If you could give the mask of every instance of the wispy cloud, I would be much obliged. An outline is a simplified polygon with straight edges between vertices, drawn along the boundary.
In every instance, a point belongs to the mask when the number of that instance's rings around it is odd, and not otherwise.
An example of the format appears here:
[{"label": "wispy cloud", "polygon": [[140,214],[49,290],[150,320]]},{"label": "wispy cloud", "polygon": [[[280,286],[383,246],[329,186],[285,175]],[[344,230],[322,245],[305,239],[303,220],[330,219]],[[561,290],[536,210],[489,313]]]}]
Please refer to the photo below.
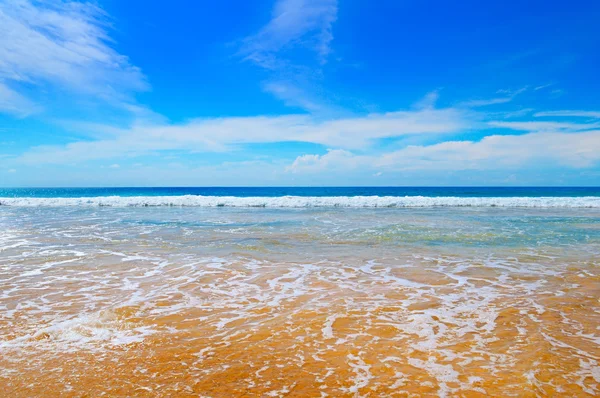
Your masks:
[{"label": "wispy cloud", "polygon": [[538,112],[533,115],[539,117],[579,117],[596,118],[600,118],[600,111],[594,111],[572,110],[561,110],[557,111],[552,111]]},{"label": "wispy cloud", "polygon": [[[473,124],[472,115],[459,109],[448,108],[446,109],[424,109],[372,114],[362,117],[352,117],[322,120],[309,115],[299,115],[240,117],[205,119],[193,120],[185,124],[177,125],[153,124],[136,124],[127,129],[117,129],[108,126],[109,133],[115,138],[95,141],[76,142],[63,146],[41,146],[33,148],[21,156],[19,161],[26,163],[69,163],[94,159],[114,158],[124,156],[134,156],[155,151],[179,149],[193,151],[226,151],[243,144],[285,142],[303,142],[320,144],[337,148],[350,149],[368,149],[379,139],[420,134],[445,134],[468,130]],[[100,134],[100,126],[95,127]]]},{"label": "wispy cloud", "polygon": [[493,127],[505,128],[513,130],[535,132],[545,131],[558,132],[575,132],[600,128],[600,122],[596,123],[573,123],[550,121],[492,121],[487,123]]},{"label": "wispy cloud", "polygon": [[437,89],[426,94],[424,98],[419,101],[415,104],[415,108],[418,109],[434,109],[435,106],[439,98],[439,92]]},{"label": "wispy cloud", "polygon": [[[271,76],[263,85],[263,89],[284,101],[287,105],[301,108],[313,113],[322,112],[331,108],[329,102],[319,92],[317,80],[321,73],[321,68],[326,62],[331,50],[331,43],[333,39],[332,27],[337,17],[337,0],[278,0],[273,8],[271,20],[258,32],[243,39],[240,54],[246,60],[271,72]],[[303,56],[297,56],[296,50],[307,50],[314,54],[314,59],[305,56],[306,51],[298,51]]]},{"label": "wispy cloud", "polygon": [[426,146],[409,146],[400,150],[377,155],[357,155],[349,151],[331,150],[323,155],[303,155],[296,158],[285,170],[296,173],[310,173],[343,170],[365,169],[395,171],[420,170],[435,170],[440,171],[520,169],[535,162],[557,163],[574,169],[592,167],[600,162],[600,130],[572,134],[564,133],[530,133],[522,135],[504,136],[496,135],[484,137],[481,141],[449,141]]},{"label": "wispy cloud", "polygon": [[520,135],[506,136],[498,135],[488,136],[479,141],[450,141],[428,146],[414,146],[383,156],[377,164],[381,166],[396,167],[407,169],[431,168],[440,170],[449,169],[494,169],[515,167],[519,168],[530,162],[557,162],[568,167],[582,168],[591,166],[600,160],[600,130],[573,134],[563,133],[531,133]]},{"label": "wispy cloud", "polygon": [[469,107],[478,107],[494,105],[506,103],[512,101],[513,97],[497,97],[499,98],[483,99],[477,99],[466,101],[461,103],[462,106]]},{"label": "wispy cloud", "polygon": [[41,108],[30,100],[9,87],[0,80],[0,112],[8,113],[20,118],[28,116],[36,112]]},{"label": "wispy cloud", "polygon": [[313,113],[317,113],[331,110],[335,106],[316,95],[313,91],[302,87],[295,83],[285,80],[273,80],[265,83],[263,86],[264,91],[268,92],[284,102],[288,106],[301,108]]},{"label": "wispy cloud", "polygon": [[496,92],[503,95],[500,97],[485,99],[475,99],[462,102],[458,105],[466,107],[479,107],[488,106],[506,103],[511,102],[515,97],[524,92],[529,88],[527,86],[519,89],[513,90],[503,89]]},{"label": "wispy cloud", "polygon": [[549,84],[545,84],[534,87],[533,90],[536,91],[544,89],[550,87],[554,85],[554,83],[547,83]]},{"label": "wispy cloud", "polygon": [[[129,60],[111,47],[111,41],[108,31],[110,27],[108,17],[100,8],[90,3],[57,0],[37,1],[33,2],[25,0],[5,0],[0,3],[0,83],[4,86],[4,99],[9,95],[27,106],[22,108],[32,112],[39,108],[33,104],[36,98],[27,98],[25,88],[49,85],[74,92],[91,95],[113,102],[126,101],[130,92],[147,89],[148,85],[144,76],[138,68],[130,64]],[[0,99],[0,111],[16,113]]]},{"label": "wispy cloud", "polygon": [[241,52],[246,58],[265,68],[272,69],[282,66],[282,52],[299,46],[311,48],[317,55],[321,63],[325,62],[330,52],[330,44],[333,39],[332,26],[336,19],[337,11],[337,0],[278,0],[273,8],[271,20],[257,33],[244,39]]},{"label": "wispy cloud", "polygon": [[[590,123],[530,120],[509,121],[490,120],[488,113],[462,107],[440,108],[434,107],[440,93],[434,90],[410,109],[386,113],[374,113],[364,116],[322,118],[314,115],[299,115],[261,116],[194,119],[180,124],[170,124],[163,120],[144,119],[125,128],[96,124],[87,127],[93,129],[96,140],[75,142],[65,145],[39,146],[30,149],[14,160],[14,164],[77,163],[100,159],[118,159],[176,150],[191,153],[232,151],[241,149],[250,144],[293,142],[314,143],[331,149],[325,154],[308,154],[298,157],[286,170],[295,172],[340,166],[349,169],[365,165],[387,168],[398,167],[409,168],[432,167],[465,169],[523,162],[530,159],[553,159],[569,165],[590,165],[597,157],[595,140],[599,139],[600,122]],[[411,145],[397,151],[375,156],[381,149],[381,140],[398,139],[402,137],[423,137],[423,142],[439,142],[428,146]],[[471,141],[458,141],[449,137],[474,131],[483,136],[485,130],[495,128],[513,130],[515,135],[494,135]]]}]

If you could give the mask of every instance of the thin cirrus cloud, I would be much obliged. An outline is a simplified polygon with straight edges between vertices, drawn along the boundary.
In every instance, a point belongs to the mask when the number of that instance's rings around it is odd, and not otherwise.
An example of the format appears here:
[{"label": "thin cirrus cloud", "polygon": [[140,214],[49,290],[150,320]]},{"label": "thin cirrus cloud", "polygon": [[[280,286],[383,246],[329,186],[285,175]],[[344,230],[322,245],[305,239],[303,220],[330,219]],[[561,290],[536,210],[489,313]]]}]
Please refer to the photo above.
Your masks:
[{"label": "thin cirrus cloud", "polygon": [[[335,112],[335,108],[321,91],[318,77],[322,74],[321,67],[325,64],[331,51],[331,43],[333,39],[332,27],[337,17],[337,0],[278,0],[274,6],[270,21],[256,33],[243,39],[239,54],[246,60],[270,72],[269,78],[262,85],[263,90],[271,94],[289,106],[301,108],[312,113]],[[294,52],[299,49],[307,49],[316,55],[313,61],[305,57],[297,57]]]},{"label": "thin cirrus cloud", "polygon": [[600,127],[600,123],[582,123],[547,121],[492,121],[487,124],[493,127],[504,128],[521,131],[534,131],[538,132],[542,131],[563,132],[572,132],[596,129]]},{"label": "thin cirrus cloud", "polygon": [[552,111],[538,112],[533,115],[536,117],[584,117],[591,118],[600,119],[600,111],[594,111],[572,110],[560,110],[558,111]]},{"label": "thin cirrus cloud", "polygon": [[274,6],[271,19],[259,32],[244,39],[240,52],[247,59],[262,67],[269,69],[281,68],[285,62],[281,60],[281,53],[298,46],[309,46],[318,56],[321,63],[325,62],[330,50],[330,44],[333,39],[332,26],[336,19],[337,11],[337,0],[278,0]]},{"label": "thin cirrus cloud", "polygon": [[487,99],[474,99],[462,102],[458,105],[470,108],[481,107],[503,104],[508,103],[512,101],[520,94],[528,90],[528,86],[526,86],[516,90],[499,90],[498,93],[503,95],[499,97]]},{"label": "thin cirrus cloud", "polygon": [[40,107],[30,100],[9,87],[0,81],[0,112],[4,112],[20,118],[23,118],[39,111]]},{"label": "thin cirrus cloud", "polygon": [[148,86],[145,77],[139,69],[129,63],[128,59],[109,46],[110,42],[108,16],[99,8],[91,3],[51,0],[40,2],[32,2],[25,0],[7,0],[2,2],[0,9],[0,111],[18,116],[25,116],[41,109],[35,98],[29,98],[27,93],[32,92],[31,87],[54,87],[62,90],[67,89],[75,93],[91,95],[113,103],[130,102],[129,94],[136,91],[147,90]]},{"label": "thin cirrus cloud", "polygon": [[296,76],[293,81],[284,79],[271,80],[264,83],[262,87],[264,91],[269,93],[285,103],[285,105],[292,107],[297,107],[305,110],[313,114],[324,114],[328,116],[347,113],[340,107],[335,104],[326,94],[322,93],[323,90],[317,85],[298,76]]}]

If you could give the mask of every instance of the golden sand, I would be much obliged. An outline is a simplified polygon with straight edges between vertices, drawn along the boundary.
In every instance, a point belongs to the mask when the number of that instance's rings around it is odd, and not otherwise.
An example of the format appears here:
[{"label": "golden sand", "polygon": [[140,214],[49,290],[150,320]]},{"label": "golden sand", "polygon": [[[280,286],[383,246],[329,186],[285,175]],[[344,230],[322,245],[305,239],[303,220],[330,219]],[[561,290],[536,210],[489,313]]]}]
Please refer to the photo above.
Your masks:
[{"label": "golden sand", "polygon": [[[68,304],[83,294],[80,287],[66,281],[45,298],[52,301],[52,311],[63,311],[60,318],[75,320],[57,328],[45,315],[28,307],[27,298],[36,295],[36,289],[18,292],[23,301],[12,303],[12,321],[1,322],[0,395],[8,397],[54,396],[71,397],[125,396],[172,397],[252,397],[461,396],[465,397],[506,396],[524,397],[589,396],[600,394],[600,338],[600,271],[595,263],[574,265],[562,273],[544,277],[544,289],[528,289],[541,279],[528,274],[515,273],[501,283],[499,268],[480,265],[443,273],[438,266],[395,268],[389,264],[370,266],[360,272],[353,266],[304,270],[301,264],[275,264],[246,268],[241,262],[224,267],[206,268],[210,273],[179,281],[176,290],[163,289],[170,281],[188,275],[187,269],[174,267],[159,278],[148,278],[136,288],[146,293],[145,299],[135,305],[104,307],[99,300],[96,311]],[[124,292],[108,287],[103,294],[120,296]],[[249,285],[255,286],[256,294],[249,294]]]}]

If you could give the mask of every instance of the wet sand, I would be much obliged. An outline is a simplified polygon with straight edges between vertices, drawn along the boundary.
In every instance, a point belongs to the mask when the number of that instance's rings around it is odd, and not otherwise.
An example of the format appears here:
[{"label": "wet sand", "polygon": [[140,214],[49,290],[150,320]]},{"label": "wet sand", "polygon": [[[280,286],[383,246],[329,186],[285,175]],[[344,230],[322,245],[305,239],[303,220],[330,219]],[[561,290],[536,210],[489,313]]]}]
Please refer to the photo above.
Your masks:
[{"label": "wet sand", "polygon": [[207,396],[290,396],[400,396],[595,396],[600,394],[600,306],[599,221],[596,213],[562,213],[486,210],[486,215],[468,210],[439,212],[347,211],[212,211],[166,210],[149,214],[148,209],[62,210],[56,215],[46,209],[34,211],[6,210],[2,215],[0,274],[0,392],[11,397],[52,396]]}]

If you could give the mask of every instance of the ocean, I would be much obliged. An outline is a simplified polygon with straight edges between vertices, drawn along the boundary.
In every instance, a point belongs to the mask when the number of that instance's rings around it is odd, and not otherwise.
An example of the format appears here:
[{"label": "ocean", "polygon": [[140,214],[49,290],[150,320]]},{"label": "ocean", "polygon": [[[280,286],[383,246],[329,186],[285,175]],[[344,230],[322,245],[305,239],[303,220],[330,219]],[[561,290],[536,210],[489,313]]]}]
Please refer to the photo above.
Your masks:
[{"label": "ocean", "polygon": [[255,396],[323,397],[430,396],[596,396],[600,394],[600,188],[337,187],[333,188],[72,188],[0,189],[0,395],[15,397],[39,396],[51,391],[63,397],[99,396],[204,397]]}]

